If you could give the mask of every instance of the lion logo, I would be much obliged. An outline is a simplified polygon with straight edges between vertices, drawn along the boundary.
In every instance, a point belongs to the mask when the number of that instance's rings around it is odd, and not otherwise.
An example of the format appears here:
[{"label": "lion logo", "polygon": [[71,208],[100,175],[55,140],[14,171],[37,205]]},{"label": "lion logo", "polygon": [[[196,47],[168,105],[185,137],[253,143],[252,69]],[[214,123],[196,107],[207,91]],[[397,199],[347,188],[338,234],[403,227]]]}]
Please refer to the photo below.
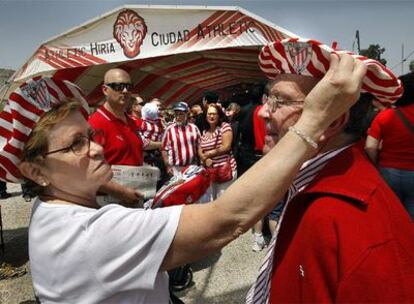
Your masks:
[{"label": "lion logo", "polygon": [[134,11],[129,9],[120,12],[114,24],[113,32],[113,36],[123,49],[125,56],[129,58],[133,58],[140,53],[140,48],[145,37],[147,32],[147,27],[143,18]]}]

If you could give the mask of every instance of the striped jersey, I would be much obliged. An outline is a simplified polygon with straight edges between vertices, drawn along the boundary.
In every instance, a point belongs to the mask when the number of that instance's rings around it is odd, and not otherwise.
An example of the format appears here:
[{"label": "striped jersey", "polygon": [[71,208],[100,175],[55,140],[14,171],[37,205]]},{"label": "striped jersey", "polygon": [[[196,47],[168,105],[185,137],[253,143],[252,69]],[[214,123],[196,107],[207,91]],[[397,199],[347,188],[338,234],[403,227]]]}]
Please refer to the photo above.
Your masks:
[{"label": "striped jersey", "polygon": [[178,125],[174,123],[166,128],[162,140],[162,150],[167,151],[168,153],[168,162],[170,166],[184,166],[196,163],[197,159],[199,141],[201,136],[198,128],[194,124],[190,123],[183,125]]},{"label": "striped jersey", "polygon": [[147,139],[152,141],[159,142],[162,140],[162,137],[164,129],[161,120],[159,119],[156,120],[142,119],[141,127],[140,128],[142,136],[143,136]]},{"label": "striped jersey", "polygon": [[[212,135],[208,130],[204,130],[201,139],[200,143],[200,147],[204,153],[218,148],[222,145],[223,141],[222,140],[223,136],[222,135],[227,132],[232,132],[232,129],[229,123],[223,122],[220,127],[218,126]],[[218,167],[224,165],[228,158],[230,157],[230,161],[232,169],[236,171],[236,162],[234,158],[231,149],[229,153],[213,157],[212,159],[213,167]]]}]

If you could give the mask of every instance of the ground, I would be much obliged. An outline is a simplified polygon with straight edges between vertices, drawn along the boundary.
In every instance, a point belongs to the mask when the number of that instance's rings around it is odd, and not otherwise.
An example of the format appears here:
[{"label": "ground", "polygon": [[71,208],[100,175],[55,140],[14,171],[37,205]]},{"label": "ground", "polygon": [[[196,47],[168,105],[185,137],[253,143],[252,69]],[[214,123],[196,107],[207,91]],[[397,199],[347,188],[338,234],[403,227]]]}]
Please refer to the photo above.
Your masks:
[{"label": "ground", "polygon": [[[208,303],[243,303],[245,295],[255,279],[259,267],[266,252],[255,253],[251,251],[252,239],[252,234],[248,232],[219,252],[207,258],[192,265],[194,273],[194,285],[187,289],[177,294],[186,304],[193,303],[201,304]],[[14,196],[5,200],[0,200],[5,242],[5,255],[0,255],[4,261],[15,266],[25,266],[28,270],[27,274],[21,277],[7,280],[0,280],[0,303],[12,304],[17,303],[35,303],[28,258],[27,233],[32,203],[24,201],[21,195],[20,185],[8,184],[8,191]]]}]

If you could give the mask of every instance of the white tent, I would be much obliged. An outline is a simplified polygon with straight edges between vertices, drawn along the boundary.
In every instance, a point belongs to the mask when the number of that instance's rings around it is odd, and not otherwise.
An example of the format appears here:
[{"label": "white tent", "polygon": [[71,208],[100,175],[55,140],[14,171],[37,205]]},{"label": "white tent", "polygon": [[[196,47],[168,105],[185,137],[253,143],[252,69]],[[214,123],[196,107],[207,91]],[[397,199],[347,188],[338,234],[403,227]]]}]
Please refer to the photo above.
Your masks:
[{"label": "white tent", "polygon": [[85,92],[90,103],[94,104],[103,98],[101,87],[105,71],[113,67],[119,67],[128,71],[131,75],[134,86],[133,91],[145,97],[158,97],[168,104],[182,98],[190,103],[199,98],[204,90],[219,90],[233,85],[258,83],[264,80],[264,76],[258,68],[257,57],[262,45],[270,41],[297,36],[239,7],[187,6],[135,5],[128,5],[116,9],[66,32],[43,43],[26,63],[13,76],[12,85],[9,91],[28,78],[38,75],[48,75],[70,80],[78,84]]}]

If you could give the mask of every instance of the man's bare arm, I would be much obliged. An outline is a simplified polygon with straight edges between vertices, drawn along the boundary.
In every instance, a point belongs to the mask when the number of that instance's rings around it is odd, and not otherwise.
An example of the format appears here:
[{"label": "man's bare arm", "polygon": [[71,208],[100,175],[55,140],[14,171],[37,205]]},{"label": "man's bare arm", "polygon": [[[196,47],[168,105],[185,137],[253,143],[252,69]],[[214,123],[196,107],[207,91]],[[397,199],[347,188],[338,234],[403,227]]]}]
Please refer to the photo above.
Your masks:
[{"label": "man's bare arm", "polygon": [[171,176],[173,175],[173,171],[172,168],[169,163],[168,151],[162,150],[161,153],[162,157],[167,173]]},{"label": "man's bare arm", "polygon": [[148,144],[142,149],[145,150],[152,150],[159,149],[157,150],[161,149],[162,144],[161,142],[153,141],[150,140]]},{"label": "man's bare arm", "polygon": [[371,162],[375,165],[377,165],[378,161],[379,150],[380,146],[380,141],[379,141],[375,138],[369,135],[368,135],[366,139],[365,147],[365,151],[367,155]]}]

